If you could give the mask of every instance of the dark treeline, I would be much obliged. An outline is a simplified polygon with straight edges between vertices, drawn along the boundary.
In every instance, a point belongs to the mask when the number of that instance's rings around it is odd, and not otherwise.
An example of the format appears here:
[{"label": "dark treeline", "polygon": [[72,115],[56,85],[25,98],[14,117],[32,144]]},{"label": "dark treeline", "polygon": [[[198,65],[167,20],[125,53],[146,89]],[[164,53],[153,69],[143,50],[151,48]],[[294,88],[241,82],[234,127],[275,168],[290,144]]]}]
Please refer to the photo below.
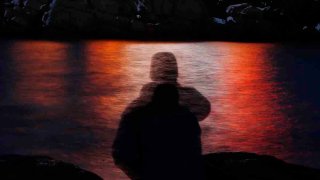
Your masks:
[{"label": "dark treeline", "polygon": [[297,23],[304,24],[319,23],[320,17],[320,0],[218,0],[212,1],[208,0],[204,0],[209,10],[211,16],[221,16],[226,15],[225,9],[230,5],[235,4],[248,3],[258,7],[265,7],[270,6],[273,11],[277,11],[282,12],[289,18]]},{"label": "dark treeline", "polygon": [[277,40],[318,39],[320,34],[320,0],[117,0],[25,0],[3,0],[0,5],[0,33],[5,34],[46,36],[59,34],[63,36],[66,34],[94,37],[92,36],[115,37],[148,37],[152,38],[159,37],[173,37],[192,38],[197,37],[215,39],[233,39],[248,40],[253,39],[264,40],[273,39]]}]

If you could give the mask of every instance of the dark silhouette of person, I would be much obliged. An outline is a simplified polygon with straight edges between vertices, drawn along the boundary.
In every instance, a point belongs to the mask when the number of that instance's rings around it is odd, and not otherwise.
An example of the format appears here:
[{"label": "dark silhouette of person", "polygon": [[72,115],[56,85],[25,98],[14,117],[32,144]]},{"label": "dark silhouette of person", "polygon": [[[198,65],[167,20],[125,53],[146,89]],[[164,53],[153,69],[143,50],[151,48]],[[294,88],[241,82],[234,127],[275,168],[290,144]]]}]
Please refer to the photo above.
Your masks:
[{"label": "dark silhouette of person", "polygon": [[201,131],[198,120],[192,112],[187,108],[179,104],[179,91],[175,84],[158,84],[155,88],[151,100],[147,105],[134,107],[131,111],[124,113],[122,117],[116,138],[113,145],[113,157],[116,165],[126,173],[132,180],[204,180],[203,173],[201,155]]},{"label": "dark silhouette of person", "polygon": [[209,101],[198,91],[192,87],[185,87],[180,85],[177,80],[179,75],[178,70],[178,66],[176,58],[173,53],[169,52],[160,52],[153,55],[151,63],[150,78],[152,80],[149,84],[144,85],[140,92],[140,96],[130,104],[128,106],[124,112],[127,112],[136,107],[145,105],[149,103],[153,94],[155,87],[159,84],[167,83],[168,84],[172,84],[176,86],[179,92],[180,98],[179,102],[182,105],[189,108],[189,109],[196,117],[200,121],[204,120],[209,114],[211,110],[211,105]]}]

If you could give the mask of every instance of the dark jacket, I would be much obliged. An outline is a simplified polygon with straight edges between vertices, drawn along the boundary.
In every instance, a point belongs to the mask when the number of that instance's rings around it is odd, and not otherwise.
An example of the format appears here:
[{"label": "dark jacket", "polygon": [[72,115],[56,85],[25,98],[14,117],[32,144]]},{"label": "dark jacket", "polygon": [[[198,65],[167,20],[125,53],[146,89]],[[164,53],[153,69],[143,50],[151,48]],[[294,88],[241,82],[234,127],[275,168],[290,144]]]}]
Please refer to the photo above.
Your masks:
[{"label": "dark jacket", "polygon": [[154,180],[175,180],[179,179],[188,180],[199,180],[203,179],[202,171],[201,152],[201,131],[196,117],[186,108],[179,105],[166,106],[149,103],[148,105],[134,108],[130,111],[123,114],[116,138],[113,147],[113,155],[116,165],[120,167],[131,179]]}]

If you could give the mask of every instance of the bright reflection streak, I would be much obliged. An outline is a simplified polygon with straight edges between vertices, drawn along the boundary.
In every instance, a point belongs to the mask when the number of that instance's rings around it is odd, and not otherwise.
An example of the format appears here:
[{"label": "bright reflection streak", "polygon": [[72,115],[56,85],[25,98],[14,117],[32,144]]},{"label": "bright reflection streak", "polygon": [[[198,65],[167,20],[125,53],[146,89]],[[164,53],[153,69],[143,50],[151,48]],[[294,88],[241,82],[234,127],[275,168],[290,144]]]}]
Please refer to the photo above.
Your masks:
[{"label": "bright reflection streak", "polygon": [[282,99],[281,94],[283,90],[274,80],[276,71],[272,65],[267,51],[272,49],[272,45],[262,44],[235,44],[230,43],[219,46],[229,51],[227,57],[218,57],[214,60],[219,62],[220,70],[215,73],[213,78],[215,82],[215,86],[211,102],[213,103],[213,123],[205,122],[205,126],[211,127],[210,134],[204,137],[207,151],[243,151],[274,155],[284,158],[288,152],[288,146],[290,146],[290,134],[291,126],[282,110],[286,108],[281,106]]},{"label": "bright reflection streak", "polygon": [[66,70],[66,62],[65,60],[67,56],[68,45],[61,43],[56,43],[44,41],[21,41],[12,45],[11,52],[17,74],[15,74],[17,80],[15,83],[15,97],[17,101],[23,104],[36,104],[42,106],[51,106],[58,105],[63,103],[64,92],[63,91],[64,83],[62,77]]}]

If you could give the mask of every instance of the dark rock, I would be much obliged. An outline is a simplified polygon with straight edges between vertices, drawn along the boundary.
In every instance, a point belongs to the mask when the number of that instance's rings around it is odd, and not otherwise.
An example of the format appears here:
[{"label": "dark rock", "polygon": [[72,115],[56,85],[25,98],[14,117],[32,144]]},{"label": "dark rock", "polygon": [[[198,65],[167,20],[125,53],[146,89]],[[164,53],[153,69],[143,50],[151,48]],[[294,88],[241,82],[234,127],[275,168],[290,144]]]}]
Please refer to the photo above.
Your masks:
[{"label": "dark rock", "polygon": [[23,179],[42,180],[56,180],[61,179],[61,180],[65,179],[76,180],[101,180],[103,179],[93,173],[84,170],[74,165],[60,161],[55,160],[48,157],[42,156],[29,156],[9,155],[4,156],[0,156],[0,180],[19,180]]},{"label": "dark rock", "polygon": [[[271,156],[260,155],[249,153],[216,153],[212,154],[204,155],[205,171],[206,172],[207,180],[275,180],[284,179],[307,180],[320,180],[320,170],[287,163]],[[44,156],[31,156],[10,155],[0,156],[0,180],[18,180],[23,179],[44,180],[42,179],[50,180],[65,179],[88,180],[102,180],[102,178],[95,174],[80,168],[74,165],[60,161]]]},{"label": "dark rock", "polygon": [[316,180],[320,179],[320,170],[309,168],[302,166],[290,164],[275,158],[276,157],[260,155],[248,153],[217,153],[215,154],[209,154],[204,156],[205,166],[207,177],[208,180],[275,180],[284,179],[307,180]]}]

